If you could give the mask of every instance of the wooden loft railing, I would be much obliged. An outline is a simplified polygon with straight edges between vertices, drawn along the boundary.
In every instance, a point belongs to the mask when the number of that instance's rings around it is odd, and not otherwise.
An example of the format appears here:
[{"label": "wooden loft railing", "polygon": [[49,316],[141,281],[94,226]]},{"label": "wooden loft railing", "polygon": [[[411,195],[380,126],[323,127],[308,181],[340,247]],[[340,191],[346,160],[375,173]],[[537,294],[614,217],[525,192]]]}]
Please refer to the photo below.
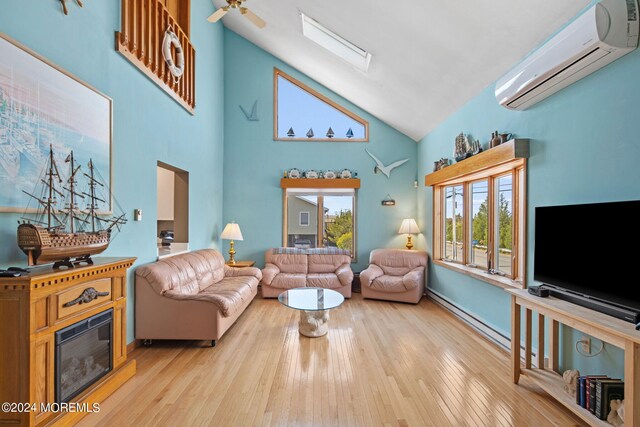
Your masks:
[{"label": "wooden loft railing", "polygon": [[[181,105],[193,115],[195,107],[195,50],[188,37],[160,0],[122,0],[121,13],[121,31],[116,33],[116,50],[124,56],[164,90]],[[181,78],[175,81],[162,55],[162,46],[165,30],[170,27],[177,36],[183,49],[184,59],[184,72]],[[173,54],[174,62],[176,57],[174,50]]]}]

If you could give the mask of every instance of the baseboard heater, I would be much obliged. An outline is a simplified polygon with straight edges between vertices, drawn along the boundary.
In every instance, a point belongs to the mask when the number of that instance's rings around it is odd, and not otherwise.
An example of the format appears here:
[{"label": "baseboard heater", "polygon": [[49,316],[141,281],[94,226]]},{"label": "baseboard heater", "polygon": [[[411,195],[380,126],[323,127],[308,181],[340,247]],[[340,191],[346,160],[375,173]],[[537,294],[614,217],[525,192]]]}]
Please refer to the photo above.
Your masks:
[{"label": "baseboard heater", "polygon": [[551,296],[603,313],[631,323],[638,324],[640,321],[640,312],[632,309],[599,300],[592,298],[558,289],[550,285],[545,284],[544,287],[549,289]]}]

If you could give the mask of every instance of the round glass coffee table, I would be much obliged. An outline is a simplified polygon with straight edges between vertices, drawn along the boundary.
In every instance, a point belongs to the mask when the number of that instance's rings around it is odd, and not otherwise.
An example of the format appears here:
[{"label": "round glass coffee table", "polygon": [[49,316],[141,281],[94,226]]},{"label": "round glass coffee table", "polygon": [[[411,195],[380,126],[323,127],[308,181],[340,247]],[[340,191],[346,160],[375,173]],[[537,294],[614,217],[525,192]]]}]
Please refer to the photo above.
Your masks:
[{"label": "round glass coffee table", "polygon": [[299,333],[308,337],[319,337],[325,335],[328,331],[329,310],[340,306],[344,300],[343,295],[333,290],[320,288],[294,288],[281,293],[278,297],[279,302],[286,306],[300,311]]}]

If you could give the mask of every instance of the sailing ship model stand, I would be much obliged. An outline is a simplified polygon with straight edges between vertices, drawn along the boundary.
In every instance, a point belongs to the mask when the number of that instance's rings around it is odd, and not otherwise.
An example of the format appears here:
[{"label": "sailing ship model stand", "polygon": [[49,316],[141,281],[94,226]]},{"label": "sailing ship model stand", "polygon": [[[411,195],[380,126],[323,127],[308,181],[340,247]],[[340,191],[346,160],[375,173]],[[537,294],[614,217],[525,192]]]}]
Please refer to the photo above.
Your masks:
[{"label": "sailing ship model stand", "polygon": [[[38,202],[38,210],[34,218],[22,217],[17,230],[18,244],[21,250],[27,255],[29,267],[54,262],[53,268],[65,267],[72,268],[78,264],[93,264],[91,257],[106,250],[112,238],[112,230],[126,223],[125,213],[105,217],[99,208],[102,204],[109,205],[107,199],[111,199],[111,193],[104,183],[99,180],[99,174],[95,169],[91,159],[88,164],[88,173],[81,172],[81,166],[77,166],[71,150],[65,161],[69,166],[69,177],[64,181],[60,176],[54,156],[53,148],[50,146],[48,161],[45,170],[45,175],[36,186],[41,188],[42,192],[40,196],[23,191]],[[77,183],[80,178],[88,180],[88,192],[81,190]],[[82,210],[77,207],[78,199],[87,200],[87,209]],[[108,196],[100,198],[98,188],[106,190]],[[60,208],[59,198],[65,202]]]}]

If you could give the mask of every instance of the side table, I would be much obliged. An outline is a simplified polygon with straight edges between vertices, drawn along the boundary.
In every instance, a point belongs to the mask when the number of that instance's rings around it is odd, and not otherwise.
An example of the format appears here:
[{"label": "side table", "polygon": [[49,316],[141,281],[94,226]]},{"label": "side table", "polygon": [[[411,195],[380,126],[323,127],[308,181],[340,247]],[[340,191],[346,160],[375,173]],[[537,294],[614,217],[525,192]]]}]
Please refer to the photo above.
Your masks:
[{"label": "side table", "polygon": [[352,292],[357,293],[361,293],[361,291],[360,272],[354,272],[354,274],[352,284]]},{"label": "side table", "polygon": [[226,263],[227,266],[232,267],[238,268],[247,267],[251,267],[255,265],[255,261],[249,260],[238,260],[240,261],[236,261],[235,264],[232,264]]}]

